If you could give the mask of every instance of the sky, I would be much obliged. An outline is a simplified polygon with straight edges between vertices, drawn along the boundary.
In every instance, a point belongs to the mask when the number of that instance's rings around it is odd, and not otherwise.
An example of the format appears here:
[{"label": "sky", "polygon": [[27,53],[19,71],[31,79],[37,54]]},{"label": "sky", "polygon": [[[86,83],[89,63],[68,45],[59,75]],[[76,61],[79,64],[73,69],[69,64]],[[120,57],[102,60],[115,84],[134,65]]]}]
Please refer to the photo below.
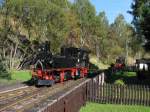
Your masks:
[{"label": "sky", "polygon": [[132,19],[132,16],[126,12],[132,9],[130,7],[133,0],[90,0],[93,5],[95,6],[97,13],[104,11],[105,12],[107,17],[109,21],[109,23],[113,23],[115,19],[118,15],[119,14],[123,14],[125,18],[125,20],[129,23],[131,23]]}]

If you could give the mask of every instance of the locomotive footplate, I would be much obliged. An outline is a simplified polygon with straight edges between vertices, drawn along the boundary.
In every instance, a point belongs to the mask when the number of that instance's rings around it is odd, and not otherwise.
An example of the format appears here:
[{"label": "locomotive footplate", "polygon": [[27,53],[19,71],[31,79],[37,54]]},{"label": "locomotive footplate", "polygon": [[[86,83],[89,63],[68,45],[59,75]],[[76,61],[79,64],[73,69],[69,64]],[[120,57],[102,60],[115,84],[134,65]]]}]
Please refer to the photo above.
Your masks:
[{"label": "locomotive footplate", "polygon": [[43,80],[39,79],[38,81],[37,79],[37,85],[40,86],[46,85],[47,86],[52,86],[54,84],[54,80]]}]

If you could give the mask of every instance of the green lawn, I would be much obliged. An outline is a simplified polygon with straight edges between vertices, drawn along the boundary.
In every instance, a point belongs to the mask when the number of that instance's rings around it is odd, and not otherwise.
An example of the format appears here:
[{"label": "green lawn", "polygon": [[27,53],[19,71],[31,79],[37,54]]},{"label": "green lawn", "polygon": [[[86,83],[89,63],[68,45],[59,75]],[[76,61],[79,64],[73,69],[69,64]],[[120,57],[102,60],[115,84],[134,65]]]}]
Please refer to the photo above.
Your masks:
[{"label": "green lawn", "polygon": [[7,85],[14,84],[18,82],[22,82],[27,81],[31,79],[31,75],[30,71],[26,71],[20,70],[22,71],[14,71],[10,72],[9,76],[5,77],[0,77],[0,85]]},{"label": "green lawn", "polygon": [[30,71],[15,71],[11,73],[11,79],[13,80],[26,81],[30,80],[31,79],[31,75]]},{"label": "green lawn", "polygon": [[150,112],[150,107],[138,106],[134,106],[120,105],[107,104],[103,104],[91,103],[87,103],[87,105],[86,106],[81,108],[80,112]]}]

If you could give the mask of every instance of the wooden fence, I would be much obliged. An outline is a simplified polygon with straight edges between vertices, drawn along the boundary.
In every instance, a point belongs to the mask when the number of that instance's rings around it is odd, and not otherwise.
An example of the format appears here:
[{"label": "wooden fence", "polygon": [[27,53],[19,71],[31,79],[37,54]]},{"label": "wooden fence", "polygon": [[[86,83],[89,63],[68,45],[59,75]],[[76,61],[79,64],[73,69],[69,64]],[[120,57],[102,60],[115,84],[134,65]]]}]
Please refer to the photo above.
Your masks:
[{"label": "wooden fence", "polygon": [[95,77],[97,78],[88,79],[83,82],[75,87],[76,88],[72,88],[69,92],[68,90],[65,94],[63,94],[59,97],[55,99],[51,100],[53,102],[50,102],[47,106],[43,107],[38,111],[41,112],[79,112],[80,108],[84,105],[85,105],[88,97],[87,98],[88,92],[88,84],[95,79],[99,78],[97,79],[99,80],[99,84],[103,84],[104,82],[104,73],[100,73],[102,74],[98,76]]},{"label": "wooden fence", "polygon": [[64,94],[58,98],[53,100],[45,107],[40,109],[39,112],[79,112],[80,108],[84,105],[85,105],[86,101],[88,101],[98,103],[120,104],[131,105],[139,105],[150,106],[150,86],[138,85],[131,85],[125,86],[109,84],[104,83],[104,75],[102,72],[102,74],[86,81],[80,84],[76,87]]},{"label": "wooden fence", "polygon": [[131,105],[139,105],[150,106],[150,86],[146,85],[126,85],[122,86],[120,85],[108,84],[102,83],[99,79],[99,77],[95,77],[97,78],[94,78],[88,83],[87,88],[87,97],[88,101],[90,101],[100,103],[120,104]]}]

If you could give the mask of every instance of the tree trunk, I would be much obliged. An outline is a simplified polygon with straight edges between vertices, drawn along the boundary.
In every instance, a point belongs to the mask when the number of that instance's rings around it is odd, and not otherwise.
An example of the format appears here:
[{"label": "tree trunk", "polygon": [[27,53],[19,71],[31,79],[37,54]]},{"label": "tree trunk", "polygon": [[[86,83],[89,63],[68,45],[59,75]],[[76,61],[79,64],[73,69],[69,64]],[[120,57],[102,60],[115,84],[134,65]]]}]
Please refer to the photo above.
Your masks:
[{"label": "tree trunk", "polygon": [[100,48],[97,42],[96,43],[96,55],[99,60],[100,57]]},{"label": "tree trunk", "polygon": [[11,49],[9,59],[9,69],[12,70],[12,62],[13,58],[12,60],[13,56],[13,47],[11,47]]}]

